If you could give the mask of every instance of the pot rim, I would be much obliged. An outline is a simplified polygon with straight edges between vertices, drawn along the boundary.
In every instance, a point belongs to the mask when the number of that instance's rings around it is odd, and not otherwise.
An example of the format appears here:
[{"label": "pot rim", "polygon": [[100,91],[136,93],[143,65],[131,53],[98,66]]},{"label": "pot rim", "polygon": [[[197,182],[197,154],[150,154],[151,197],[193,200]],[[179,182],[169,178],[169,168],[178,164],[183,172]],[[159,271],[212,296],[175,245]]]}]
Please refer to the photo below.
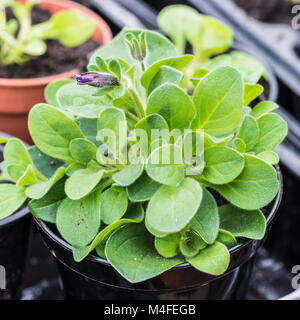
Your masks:
[{"label": "pot rim", "polygon": [[[279,189],[277,194],[273,201],[274,203],[266,220],[268,226],[273,220],[277,211],[278,211],[281,201],[283,193],[283,180],[281,171],[279,166],[277,164],[275,167],[277,172],[279,184]],[[45,222],[33,216],[35,221],[44,233],[59,245],[68,251],[72,253],[72,246],[56,234],[49,228]],[[89,261],[98,263],[102,264],[113,267],[108,261],[104,259],[91,254],[89,254],[85,259],[89,260]],[[251,242],[256,241],[250,239],[245,242],[237,244],[237,245],[229,249],[230,255],[246,246]],[[173,267],[173,269],[180,268],[185,268],[191,266],[186,262]]]},{"label": "pot rim", "polygon": [[[38,6],[45,4],[50,6],[53,5],[62,7],[62,9],[66,9],[67,6],[70,9],[79,10],[84,14],[95,21],[97,25],[97,29],[101,32],[102,42],[96,41],[103,45],[104,45],[111,41],[112,37],[112,32],[110,28],[104,19],[90,9],[78,3],[76,3],[70,0],[59,0],[61,1],[53,0],[43,0]],[[19,78],[15,79],[9,78],[0,78],[0,87],[5,87],[24,88],[29,87],[44,86],[51,82],[56,81],[57,77],[62,78],[72,78],[76,72],[76,68],[71,70],[49,76],[33,78]]]}]

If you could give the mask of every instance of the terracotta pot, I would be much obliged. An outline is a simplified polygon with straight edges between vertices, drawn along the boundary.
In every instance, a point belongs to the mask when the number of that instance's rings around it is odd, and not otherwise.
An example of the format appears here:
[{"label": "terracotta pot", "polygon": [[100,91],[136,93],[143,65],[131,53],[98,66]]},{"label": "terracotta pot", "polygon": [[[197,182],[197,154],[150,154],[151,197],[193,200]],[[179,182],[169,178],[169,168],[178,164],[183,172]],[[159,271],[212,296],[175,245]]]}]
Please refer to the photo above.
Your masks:
[{"label": "terracotta pot", "polygon": [[[18,137],[27,142],[31,143],[30,136],[27,127],[27,116],[29,111],[33,105],[44,101],[44,88],[50,83],[56,80],[64,78],[72,78],[75,74],[77,70],[71,70],[60,74],[44,77],[29,79],[10,79],[0,78],[0,130]],[[109,27],[105,21],[95,13],[89,9],[77,3],[67,0],[42,0],[38,7],[46,9],[54,13],[59,11],[69,9],[78,10],[97,22],[97,28],[93,36],[93,39],[103,45],[109,42],[112,38],[112,33]],[[26,0],[17,0],[20,2],[26,2]]]}]

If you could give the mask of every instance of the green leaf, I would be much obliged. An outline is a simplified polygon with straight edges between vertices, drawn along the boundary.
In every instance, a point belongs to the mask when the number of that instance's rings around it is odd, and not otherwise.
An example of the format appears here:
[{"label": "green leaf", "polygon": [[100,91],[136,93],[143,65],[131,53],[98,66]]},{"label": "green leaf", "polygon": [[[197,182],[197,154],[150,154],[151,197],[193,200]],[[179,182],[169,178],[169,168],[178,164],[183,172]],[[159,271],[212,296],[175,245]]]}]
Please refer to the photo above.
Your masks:
[{"label": "green leaf", "polygon": [[16,138],[11,138],[6,144],[3,152],[3,156],[7,166],[9,168],[8,172],[11,179],[16,182],[18,180],[23,176],[29,165],[31,166],[31,170],[40,178],[44,178],[35,170],[32,161],[28,152],[22,141]]},{"label": "green leaf", "polygon": [[97,164],[92,162],[86,169],[81,169],[77,171],[67,179],[65,186],[65,191],[68,197],[73,200],[77,200],[81,199],[90,193],[99,183],[103,176],[103,171]]},{"label": "green leaf", "polygon": [[276,170],[270,165],[264,161],[252,155],[244,154],[245,161],[245,165],[242,172],[235,180],[228,184],[224,185],[210,185],[224,197],[234,205],[246,210],[255,210],[264,207],[272,201],[278,192],[279,186]]},{"label": "green leaf", "polygon": [[193,100],[197,111],[197,115],[192,124],[192,128],[197,129],[203,128],[207,133],[216,136],[227,134],[236,128],[240,121],[242,112],[243,102],[243,82],[240,73],[235,69],[231,67],[221,67],[211,72],[200,81],[194,92]]},{"label": "green leaf", "polygon": [[157,22],[160,29],[164,31],[172,40],[177,48],[179,53],[181,54],[185,53],[186,43],[188,39],[193,43],[201,36],[202,26],[202,21],[201,16],[198,11],[188,6],[180,5],[170,5],[161,10],[158,16]]},{"label": "green leaf", "polygon": [[146,166],[146,170],[149,177],[158,182],[167,185],[176,187],[183,181],[184,177],[184,166],[182,160],[182,149],[175,145],[171,145],[167,144],[158,148],[152,152],[147,161]]},{"label": "green leaf", "polygon": [[202,200],[202,188],[198,182],[191,178],[185,178],[178,187],[172,187],[164,185],[159,188],[149,202],[147,209],[146,218],[147,224],[153,229],[163,233],[174,233],[181,230],[192,220],[198,209]]},{"label": "green leaf", "polygon": [[246,146],[245,142],[241,139],[239,138],[235,138],[232,145],[233,149],[241,153],[245,153],[246,151]]},{"label": "green leaf", "polygon": [[[99,107],[107,106],[111,106],[111,99],[106,96],[107,95],[101,96],[96,95],[99,89],[91,86],[79,86],[75,83],[71,83],[64,86],[60,88],[57,92],[56,97],[58,102],[61,107],[69,110],[69,108],[74,109],[75,113],[77,107],[83,107],[89,105],[95,105]],[[82,111],[82,108],[78,108],[78,112]]]},{"label": "green leaf", "polygon": [[237,241],[235,237],[229,232],[225,230],[221,230],[220,228],[218,236],[216,241],[221,243],[225,245],[228,249],[234,247],[237,243]]},{"label": "green leaf", "polygon": [[168,259],[164,258],[157,253],[153,245],[153,237],[149,235],[143,225],[139,225],[129,224],[119,229],[111,235],[107,242],[105,253],[108,260],[115,269],[127,280],[132,283],[140,282],[154,277],[185,261],[181,258],[176,258]]},{"label": "green leaf", "polygon": [[65,174],[65,168],[59,168],[55,173],[49,180],[35,184],[31,186],[26,189],[26,194],[29,198],[34,199],[40,199],[44,197],[49,191],[55,183],[61,179]]},{"label": "green leaf", "polygon": [[100,200],[101,194],[98,192],[94,192],[88,196],[83,199],[79,200],[73,200],[66,198],[61,204],[58,209],[56,221],[56,225],[58,230],[64,239],[69,243],[74,246],[85,246],[89,244],[94,238],[98,232],[100,227]]},{"label": "green leaf", "polygon": [[141,175],[143,172],[144,168],[144,164],[142,160],[140,159],[139,163],[134,163],[130,164],[120,171],[112,176],[112,178],[115,182],[121,186],[129,186],[133,184]]},{"label": "green leaf", "polygon": [[187,258],[190,258],[198,254],[199,251],[204,249],[207,245],[200,236],[193,231],[194,230],[190,230],[184,234],[181,239],[180,244],[180,250],[183,255]]},{"label": "green leaf", "polygon": [[97,246],[105,247],[106,242],[109,237],[115,230],[123,225],[131,223],[141,223],[144,218],[144,210],[141,204],[131,204],[123,218],[111,224],[100,231],[93,241],[89,246],[81,247],[74,247],[74,245],[72,249],[75,262],[80,262],[94,250]]},{"label": "green leaf", "polygon": [[51,178],[58,169],[66,165],[65,161],[60,160],[49,156],[44,153],[38,148],[35,146],[33,146],[28,149],[29,154],[31,158],[35,168],[45,177],[47,178]]},{"label": "green leaf", "polygon": [[119,57],[131,65],[135,62],[131,56],[129,49],[125,41],[126,34],[131,33],[138,37],[144,31],[146,35],[147,56],[145,61],[146,67],[150,66],[153,63],[158,60],[170,57],[177,57],[177,52],[176,48],[168,39],[157,32],[152,31],[148,30],[136,29],[137,30],[132,29],[124,28],[111,42],[95,51],[90,61],[93,65],[96,61],[96,57],[100,56],[103,59]]},{"label": "green leaf", "polygon": [[196,49],[200,51],[202,57],[208,57],[214,54],[217,54],[225,51],[232,45],[233,41],[233,34],[232,30],[213,17],[201,15],[202,19],[202,31],[201,36],[198,40],[196,45]]},{"label": "green leaf", "polygon": [[[138,143],[142,150],[148,155],[148,151],[152,141],[152,130],[169,130],[168,124],[164,118],[159,114],[154,113],[147,116],[142,119],[136,124],[135,128],[135,132],[137,136],[141,135],[141,139]],[[145,136],[144,137],[145,132],[147,136],[147,140]]]},{"label": "green leaf", "polygon": [[32,185],[38,183],[39,183],[39,181],[36,176],[35,173],[34,169],[33,169],[32,165],[28,165],[28,166],[21,177],[20,177],[16,183],[17,186],[27,186]]},{"label": "green leaf", "polygon": [[25,187],[19,187],[15,185],[11,184],[0,184],[0,220],[5,218],[9,216],[15,212],[24,202],[27,198],[26,194],[25,193]]},{"label": "green leaf", "polygon": [[[105,143],[105,144],[118,159],[123,158],[124,148],[126,146],[127,134],[127,126],[126,119],[125,115],[123,111],[116,108],[111,107],[104,110],[103,111],[98,119],[98,138]],[[109,137],[107,141],[104,141],[108,133]]]},{"label": "green leaf", "polygon": [[111,187],[102,193],[101,200],[101,218],[104,223],[108,225],[117,221],[121,218],[122,218],[126,211],[128,206],[128,202],[127,195],[125,189],[123,189],[115,187]]},{"label": "green leaf", "polygon": [[87,105],[72,107],[66,107],[63,109],[67,111],[71,114],[76,117],[92,119],[98,119],[99,116],[105,107],[104,106],[100,106],[93,104],[89,104]]},{"label": "green leaf", "polygon": [[204,133],[204,143],[205,149],[207,149],[211,147],[218,146],[225,146],[234,136],[233,134],[222,136],[224,137],[217,137],[219,138],[210,135],[205,132]]},{"label": "green leaf", "polygon": [[244,52],[240,51],[232,51],[230,54],[231,58],[231,62],[232,66],[237,68],[242,74],[245,83],[252,85],[255,85],[263,75],[265,73],[265,69],[262,63],[254,57]]},{"label": "green leaf", "polygon": [[216,201],[209,191],[205,187],[203,190],[203,198],[199,208],[190,223],[191,228],[198,233],[201,237],[206,243],[211,244],[216,240],[218,234],[219,226],[219,222],[218,207]]},{"label": "green leaf", "polygon": [[32,39],[34,40],[29,40],[28,42],[21,46],[22,51],[26,54],[34,57],[36,56],[40,56],[45,54],[47,50],[47,46],[45,42],[42,40],[36,39]]},{"label": "green leaf", "polygon": [[44,221],[52,223],[56,223],[56,217],[58,209],[61,203],[66,197],[64,190],[65,183],[65,179],[62,179],[57,182],[47,194],[42,198],[38,200],[31,200],[28,205],[30,211],[35,217]]},{"label": "green leaf", "polygon": [[254,100],[262,94],[264,90],[263,86],[262,86],[258,84],[247,84],[246,82],[244,90],[244,100],[243,105],[246,106],[248,105]]},{"label": "green leaf", "polygon": [[49,21],[50,27],[46,35],[48,37],[60,41],[63,46],[70,47],[76,47],[80,45],[90,38],[93,34],[96,28],[96,22],[77,10],[64,10],[53,14]]},{"label": "green leaf", "polygon": [[255,146],[259,139],[260,135],[260,129],[258,123],[254,117],[250,115],[246,115],[248,116],[245,116],[241,125],[237,132],[236,137],[242,139],[246,146],[246,151],[250,151]]},{"label": "green leaf", "polygon": [[159,70],[152,80],[149,86],[148,91],[149,96],[153,90],[166,83],[172,83],[178,86],[180,86],[184,76],[183,72],[176,70],[176,69],[169,66],[161,66]]},{"label": "green leaf", "polygon": [[71,141],[69,146],[71,155],[75,161],[80,162],[78,163],[86,164],[93,160],[96,160],[97,150],[97,148],[93,143],[86,139],[80,138]]},{"label": "green leaf", "polygon": [[153,91],[149,98],[147,103],[146,114],[148,115],[157,113],[164,117],[164,119],[168,122],[170,130],[177,129],[183,130],[189,128],[191,123],[195,116],[195,108],[193,103],[191,99],[186,92],[182,89],[173,84],[166,83]]},{"label": "green leaf", "polygon": [[36,146],[42,151],[48,155],[56,158],[68,161],[73,159],[69,151],[69,145],[72,140],[78,138],[83,138],[83,135],[75,121],[71,119],[59,110],[46,104],[39,104],[32,108],[29,114],[29,130],[32,138]]},{"label": "green leaf", "polygon": [[258,119],[264,115],[269,113],[279,108],[279,106],[275,103],[271,101],[263,101],[259,103],[252,109],[252,110],[250,114],[252,116],[257,119]]},{"label": "green leaf", "polygon": [[230,255],[226,246],[219,242],[215,242],[214,244],[207,247],[204,250],[200,251],[198,255],[187,260],[192,266],[201,271],[210,274],[217,276],[223,274],[227,269],[229,265],[230,259]]},{"label": "green leaf", "polygon": [[279,163],[279,157],[276,152],[270,151],[265,151],[263,152],[258,154],[257,157],[267,162],[272,165],[275,165]]},{"label": "green leaf", "polygon": [[260,131],[260,136],[257,143],[252,151],[256,153],[260,153],[264,151],[272,151],[283,141],[286,136],[288,131],[288,127],[286,121],[281,118],[278,114],[273,113],[269,113],[264,115],[257,120]]},{"label": "green leaf", "polygon": [[134,89],[130,88],[126,88],[128,89],[124,91],[122,95],[116,98],[112,101],[113,106],[118,107],[116,108],[127,110],[137,114],[142,117],[144,113],[143,106],[142,106],[138,96]]},{"label": "green leaf", "polygon": [[234,180],[242,171],[245,163],[244,158],[240,153],[228,147],[217,146],[205,150],[204,157],[206,165],[202,174],[203,178],[208,182],[220,185],[228,183]]},{"label": "green leaf", "polygon": [[66,175],[70,177],[71,176],[77,171],[82,169],[86,169],[86,165],[85,165],[78,163],[73,163],[69,165],[66,169]]},{"label": "green leaf", "polygon": [[183,71],[188,64],[194,59],[194,56],[190,55],[182,55],[184,56],[161,59],[157,61],[148,68],[143,74],[141,78],[141,82],[145,89],[148,91],[150,85],[162,66],[168,66],[180,71]]},{"label": "green leaf", "polygon": [[0,136],[0,144],[3,144],[8,142],[9,140],[7,138],[3,137]]},{"label": "green leaf", "polygon": [[133,202],[142,202],[150,200],[154,194],[158,189],[161,185],[149,177],[145,171],[140,178],[133,184],[127,188],[127,192],[129,200]]},{"label": "green leaf", "polygon": [[45,98],[47,103],[53,106],[59,107],[59,103],[57,99],[57,93],[59,89],[67,84],[74,83],[74,80],[72,79],[62,79],[49,83],[45,89]]},{"label": "green leaf", "polygon": [[162,256],[166,258],[172,258],[178,255],[179,253],[179,245],[181,237],[181,233],[176,233],[168,235],[166,237],[160,238],[156,237],[155,240],[155,247],[158,253]]},{"label": "green leaf", "polygon": [[264,237],[266,229],[266,220],[263,214],[260,210],[255,210],[249,211],[240,209],[231,205],[227,205],[219,207],[220,223],[220,228],[230,232],[233,236],[238,237],[244,237],[252,239],[260,240]]}]

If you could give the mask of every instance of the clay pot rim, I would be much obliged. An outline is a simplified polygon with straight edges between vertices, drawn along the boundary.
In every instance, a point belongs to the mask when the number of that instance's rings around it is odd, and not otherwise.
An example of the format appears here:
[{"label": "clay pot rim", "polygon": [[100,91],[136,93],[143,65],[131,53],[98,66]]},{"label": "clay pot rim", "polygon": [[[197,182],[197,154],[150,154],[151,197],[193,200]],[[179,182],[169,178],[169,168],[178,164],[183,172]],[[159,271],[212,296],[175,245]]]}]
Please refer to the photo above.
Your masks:
[{"label": "clay pot rim", "polygon": [[[271,224],[279,208],[282,199],[283,191],[283,177],[280,168],[277,164],[275,167],[277,172],[279,185],[279,189],[277,194],[273,201],[273,204],[267,217],[266,220],[267,225]],[[72,253],[72,246],[69,244],[59,236],[54,233],[48,226],[45,222],[35,217],[33,217],[39,228],[50,238],[66,250]],[[112,265],[106,260],[102,258],[96,256],[90,253],[85,259],[90,261],[110,266]],[[235,252],[239,250],[248,245],[252,242],[257,240],[248,239],[247,241],[239,243],[235,246],[229,249],[231,256]],[[180,268],[186,268],[190,266],[189,263],[186,262],[173,267],[173,269]]]},{"label": "clay pot rim", "polygon": [[[94,20],[97,24],[97,29],[101,32],[102,42],[96,41],[103,45],[111,41],[113,36],[110,28],[104,19],[88,8],[78,3],[68,0],[60,0],[59,2],[56,0],[42,0],[41,4],[37,6],[45,4],[51,6],[52,4],[56,6],[61,6],[64,10],[68,7],[71,9],[79,10],[87,16]],[[49,76],[34,78],[20,78],[16,79],[6,78],[0,78],[0,87],[11,87],[22,88],[40,86],[44,86],[51,82],[55,81],[58,78],[72,78],[76,72],[76,68],[62,73],[60,73]]]}]

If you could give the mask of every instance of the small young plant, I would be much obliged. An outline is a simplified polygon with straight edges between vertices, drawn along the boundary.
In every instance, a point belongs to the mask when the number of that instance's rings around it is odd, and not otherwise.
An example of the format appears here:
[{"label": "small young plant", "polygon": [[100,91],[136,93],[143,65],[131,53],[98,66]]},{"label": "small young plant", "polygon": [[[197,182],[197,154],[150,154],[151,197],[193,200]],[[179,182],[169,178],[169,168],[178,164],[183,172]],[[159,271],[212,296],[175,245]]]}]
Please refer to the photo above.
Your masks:
[{"label": "small young plant", "polygon": [[232,30],[213,17],[208,16],[198,13],[198,11],[190,7],[183,5],[172,5],[164,8],[158,15],[158,26],[168,35],[175,45],[179,54],[184,54],[188,43],[191,47],[195,58],[192,64],[185,70],[190,82],[185,83],[191,87],[191,84],[196,86],[201,78],[211,71],[222,66],[231,66],[237,68],[242,73],[245,87],[244,92],[246,106],[249,102],[249,99],[254,99],[260,95],[264,89],[258,82],[262,77],[266,77],[264,66],[257,59],[242,51],[234,50],[228,53],[233,43],[233,34]]},{"label": "small young plant", "polygon": [[[0,4],[0,65],[23,64],[31,58],[43,55],[47,49],[45,40],[50,39],[58,40],[61,44],[67,47],[75,47],[80,45],[91,37],[96,27],[95,23],[77,11],[69,10],[64,10],[54,14],[48,21],[38,24],[33,25],[31,19],[31,12],[34,6],[38,4],[41,0],[29,0],[23,4],[13,0],[2,0]],[[5,8],[11,7],[16,19],[7,20]]]},{"label": "small young plant", "polygon": [[[192,94],[185,86],[185,72],[194,59],[194,55],[180,55],[175,47],[168,39],[153,31],[124,29],[113,41],[98,50],[90,61],[88,72],[77,77],[78,84],[73,80],[60,80],[48,85],[45,95],[48,103],[38,104],[30,111],[29,128],[35,146],[27,150],[18,139],[10,139],[5,145],[2,179],[14,182],[0,185],[0,215],[1,219],[11,214],[29,197],[29,209],[36,218],[55,224],[62,238],[72,245],[74,258],[78,263],[92,252],[105,259],[128,281],[134,283],[152,278],[186,261],[200,271],[214,275],[224,274],[230,262],[229,249],[244,238],[261,239],[265,236],[266,219],[261,209],[269,204],[278,193],[279,185],[275,164],[279,161],[274,149],[287,135],[287,123],[273,111],[279,106],[269,101],[261,102],[252,109],[245,104],[244,93],[245,79],[239,70],[231,66],[222,66],[211,70],[199,80]],[[217,205],[213,189],[224,197],[224,205]]]}]

